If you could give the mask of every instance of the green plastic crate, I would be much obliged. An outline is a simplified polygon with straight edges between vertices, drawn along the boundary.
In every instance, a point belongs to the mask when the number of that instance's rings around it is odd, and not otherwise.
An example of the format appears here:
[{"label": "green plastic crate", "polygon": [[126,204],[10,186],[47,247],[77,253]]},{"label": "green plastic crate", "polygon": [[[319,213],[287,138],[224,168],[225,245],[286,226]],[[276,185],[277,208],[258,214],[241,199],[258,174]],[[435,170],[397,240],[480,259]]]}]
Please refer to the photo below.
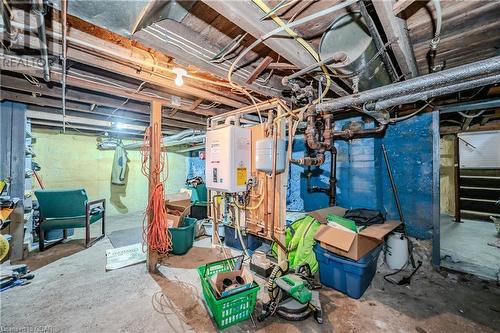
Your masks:
[{"label": "green plastic crate", "polygon": [[204,297],[212,315],[219,329],[224,329],[238,323],[249,319],[255,308],[258,293],[260,288],[258,284],[254,282],[252,288],[245,290],[233,295],[219,299],[216,299],[210,283],[208,279],[218,272],[223,272],[232,270],[236,263],[238,257],[202,265],[197,268],[199,276],[201,281]]},{"label": "green plastic crate", "polygon": [[195,231],[194,231],[197,220],[188,216],[183,219],[183,226],[178,228],[169,228],[170,233],[172,237],[172,254],[178,255],[182,255],[188,252],[192,248],[195,236]]}]

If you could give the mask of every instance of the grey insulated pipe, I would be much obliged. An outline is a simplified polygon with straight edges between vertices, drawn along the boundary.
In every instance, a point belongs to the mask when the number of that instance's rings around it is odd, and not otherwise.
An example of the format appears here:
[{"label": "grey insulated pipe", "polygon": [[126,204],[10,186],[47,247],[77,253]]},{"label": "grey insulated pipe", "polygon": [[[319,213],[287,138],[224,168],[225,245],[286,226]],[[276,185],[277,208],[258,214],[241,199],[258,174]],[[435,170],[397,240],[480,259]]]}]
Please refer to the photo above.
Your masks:
[{"label": "grey insulated pipe", "polygon": [[476,79],[439,88],[436,88],[420,92],[415,94],[390,98],[374,103],[365,105],[367,110],[376,111],[387,109],[393,106],[428,100],[428,99],[453,93],[496,83],[500,81],[500,74],[487,77]]},{"label": "grey insulated pipe", "polygon": [[439,88],[454,83],[482,76],[500,73],[500,56],[496,56],[488,59],[446,70],[418,77],[404,81],[376,88],[357,94],[338,98],[330,101],[317,104],[315,108],[317,112],[328,112],[343,108],[362,105],[365,103],[405,95],[415,94],[423,90],[428,90],[431,88]]},{"label": "grey insulated pipe", "polygon": [[50,71],[48,57],[47,43],[45,25],[45,9],[47,4],[46,1],[48,0],[33,0],[32,5],[32,11],[37,15],[38,35],[40,42],[40,50],[41,56],[43,60],[44,78],[45,82],[50,82]]}]

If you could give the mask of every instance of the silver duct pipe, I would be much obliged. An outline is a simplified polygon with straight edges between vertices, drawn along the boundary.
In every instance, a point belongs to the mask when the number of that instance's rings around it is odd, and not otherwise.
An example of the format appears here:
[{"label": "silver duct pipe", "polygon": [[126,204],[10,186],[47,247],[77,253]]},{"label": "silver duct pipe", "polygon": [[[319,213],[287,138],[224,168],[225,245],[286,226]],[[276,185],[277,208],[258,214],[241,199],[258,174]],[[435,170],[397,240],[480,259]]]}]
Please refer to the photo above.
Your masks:
[{"label": "silver duct pipe", "polygon": [[40,50],[41,56],[43,60],[44,78],[45,82],[50,82],[50,71],[48,57],[47,43],[45,25],[45,6],[46,0],[33,0],[32,7],[33,12],[37,15],[38,32],[40,43]]},{"label": "silver duct pipe", "polygon": [[500,107],[500,97],[491,99],[459,103],[442,106],[437,108],[437,112],[438,111],[442,114],[457,112],[463,112],[477,110],[482,110],[496,108]]},{"label": "silver duct pipe", "polygon": [[[168,136],[164,136],[162,139],[162,146],[168,146],[172,144],[172,143],[183,144],[182,140],[186,139],[197,138],[201,136],[204,138],[204,134],[200,135],[205,131],[191,129],[187,129],[176,134]],[[134,143],[123,146],[127,149],[135,149],[139,148],[143,145],[142,141],[137,143]],[[187,139],[185,143],[191,143]]]},{"label": "silver duct pipe", "polygon": [[439,88],[436,88],[420,92],[414,94],[396,97],[383,100],[375,103],[367,104],[366,109],[371,111],[375,110],[376,111],[387,109],[393,106],[411,103],[419,101],[425,101],[435,97],[475,88],[500,82],[500,73],[492,76],[476,79]]},{"label": "silver duct pipe", "polygon": [[349,107],[362,105],[365,103],[378,100],[382,100],[396,96],[408,95],[415,94],[422,90],[428,90],[431,88],[439,88],[450,84],[454,82],[459,82],[465,80],[469,80],[475,77],[500,73],[500,56],[496,56],[488,59],[446,70],[418,77],[401,82],[391,84],[365,91],[359,94],[342,97],[329,101],[317,104],[314,109],[318,112],[330,112],[339,109]]}]

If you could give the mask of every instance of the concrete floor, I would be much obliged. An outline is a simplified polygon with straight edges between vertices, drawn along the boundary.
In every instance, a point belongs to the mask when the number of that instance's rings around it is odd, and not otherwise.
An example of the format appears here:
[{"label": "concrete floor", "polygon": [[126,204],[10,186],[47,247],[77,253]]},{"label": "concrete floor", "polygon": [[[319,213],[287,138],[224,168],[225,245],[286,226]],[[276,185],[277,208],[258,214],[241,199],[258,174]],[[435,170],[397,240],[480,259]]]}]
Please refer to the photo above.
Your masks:
[{"label": "concrete floor", "polygon": [[[105,273],[105,250],[112,247],[107,237],[93,246],[47,264],[34,272],[36,276],[31,284],[6,291],[1,294],[1,327],[3,331],[16,329],[61,332],[216,332],[213,321],[209,319],[202,299],[199,280],[196,271],[196,266],[220,256],[219,250],[210,248],[208,239],[197,242],[195,247],[185,256],[172,256],[163,262],[158,275],[149,275],[143,264]],[[322,288],[321,294],[325,323],[320,326],[311,318],[301,322],[289,322],[273,317],[262,323],[257,322],[255,328],[250,320],[229,328],[223,332],[405,332],[497,332],[500,327],[500,290],[497,286],[476,280],[434,271],[429,266],[429,243],[420,243],[415,255],[424,261],[424,266],[415,275],[410,286],[398,286],[387,283],[382,277],[386,272],[381,255],[378,271],[371,286],[360,300],[353,300],[329,288]],[[134,227],[141,223],[140,215],[110,218],[109,230]],[[261,289],[257,308],[266,299],[265,292]],[[69,245],[62,244],[45,252]]]},{"label": "concrete floor", "polygon": [[482,221],[462,220],[464,223],[454,223],[451,216],[442,215],[440,228],[441,242],[441,265],[447,268],[476,275],[480,277],[500,281],[500,248],[488,245],[488,242],[493,242],[498,239],[495,224]]}]

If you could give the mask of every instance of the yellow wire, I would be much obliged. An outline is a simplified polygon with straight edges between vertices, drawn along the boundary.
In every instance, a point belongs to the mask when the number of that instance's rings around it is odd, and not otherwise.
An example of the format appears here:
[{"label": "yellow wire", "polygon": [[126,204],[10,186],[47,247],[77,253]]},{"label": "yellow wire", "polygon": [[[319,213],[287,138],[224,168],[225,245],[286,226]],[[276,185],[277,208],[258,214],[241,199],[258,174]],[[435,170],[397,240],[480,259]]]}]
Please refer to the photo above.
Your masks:
[{"label": "yellow wire", "polygon": [[[285,30],[288,34],[307,50],[317,63],[321,60],[318,54],[310,44],[302,38],[293,30],[287,27],[285,22],[279,18],[275,13],[270,17],[281,27],[286,27]],[[328,70],[325,65],[322,65],[321,68],[326,77],[327,83],[326,81],[326,86],[321,97],[314,101],[313,104],[316,104],[322,98],[326,96],[331,85],[331,79]],[[269,14],[271,10],[262,0],[252,0],[265,14]]]}]

